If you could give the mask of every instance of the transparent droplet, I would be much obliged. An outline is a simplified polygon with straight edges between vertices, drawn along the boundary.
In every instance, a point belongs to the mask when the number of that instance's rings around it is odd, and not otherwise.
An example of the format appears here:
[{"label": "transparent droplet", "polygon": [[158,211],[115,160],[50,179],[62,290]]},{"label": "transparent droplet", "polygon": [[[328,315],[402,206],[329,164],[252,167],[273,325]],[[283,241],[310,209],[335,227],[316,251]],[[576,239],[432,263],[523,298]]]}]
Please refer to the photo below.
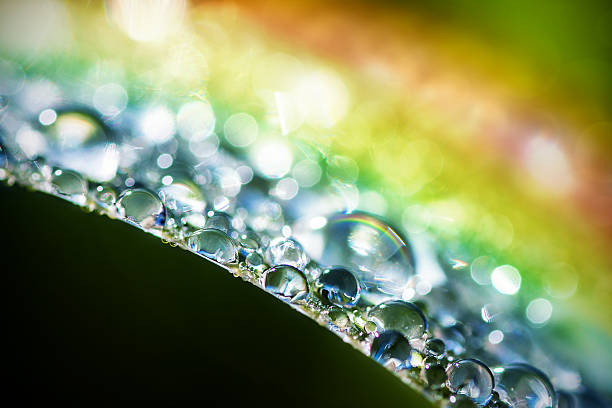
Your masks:
[{"label": "transparent droplet", "polygon": [[196,231],[188,237],[188,244],[190,248],[202,256],[212,259],[222,264],[228,264],[237,262],[238,256],[237,249],[232,239],[225,233],[217,229],[212,228],[210,229],[204,229]]},{"label": "transparent droplet", "polygon": [[428,339],[425,345],[425,352],[429,355],[436,357],[439,357],[445,354],[446,348],[445,343],[440,339],[436,338]]},{"label": "transparent droplet", "polygon": [[447,378],[446,373],[444,369],[438,360],[434,357],[427,357],[424,361],[421,372],[421,376],[428,386],[433,389],[440,389],[443,385]]},{"label": "transparent droplet", "polygon": [[484,404],[489,398],[494,386],[494,382],[493,375],[487,366],[483,363],[474,359],[465,359],[454,362],[447,368],[446,372],[448,377],[447,386],[451,392],[464,395],[470,398],[479,404]]},{"label": "transparent droplet", "polygon": [[421,337],[427,329],[427,321],[420,309],[411,303],[402,301],[389,301],[376,306],[368,313],[368,318],[375,323],[379,332],[383,332],[389,330],[393,330],[397,331],[403,335],[408,339],[415,339]]},{"label": "transparent droplet", "polygon": [[375,360],[383,365],[390,360],[392,360],[401,366],[404,362],[410,358],[412,349],[407,339],[400,333],[396,331],[390,330],[380,334],[380,335],[373,340],[370,351],[370,356]]},{"label": "transparent droplet", "polygon": [[308,258],[300,244],[292,239],[279,239],[271,244],[266,251],[266,256],[270,264],[274,265],[278,265],[282,264],[286,265],[290,265],[301,270],[308,264]]},{"label": "transparent droplet", "polygon": [[195,214],[202,214],[205,208],[206,204],[203,193],[196,184],[184,179],[174,179],[167,185],[162,186],[158,191],[159,195],[167,209],[172,212],[177,219],[183,220],[185,224],[190,224],[195,227],[201,226],[199,223],[200,217],[190,217]]},{"label": "transparent droplet", "polygon": [[317,284],[320,293],[323,299],[334,305],[342,307],[352,307],[358,302],[360,294],[360,286],[358,280],[353,273],[343,268],[339,267],[326,270],[318,279]]},{"label": "transparent droplet", "polygon": [[320,262],[329,265],[341,265],[349,268],[354,271],[364,286],[362,297],[366,296],[368,301],[377,303],[389,296],[400,296],[414,273],[414,260],[412,252],[406,241],[392,228],[381,220],[368,214],[357,212],[355,213],[340,213],[328,218],[326,225],[323,229],[324,247]]},{"label": "transparent droplet", "polygon": [[117,201],[117,208],[120,215],[124,218],[144,228],[160,228],[165,224],[166,212],[163,204],[157,196],[150,192],[144,189],[128,189],[121,193]]},{"label": "transparent droplet", "polygon": [[513,364],[493,369],[496,384],[495,389],[499,394],[500,400],[505,402],[514,408],[547,408],[556,406],[556,397],[554,389],[547,376],[539,370],[527,364]]},{"label": "transparent droplet", "polygon": [[252,252],[246,256],[245,261],[248,266],[253,269],[259,271],[263,268],[265,264],[264,265],[263,257],[259,254],[255,252]]},{"label": "transparent droplet", "polygon": [[100,181],[108,181],[115,177],[119,163],[119,153],[114,138],[108,129],[93,115],[84,111],[66,111],[58,112],[55,121],[44,129],[48,146],[45,156],[50,163],[56,164],[65,169],[69,169],[79,172],[91,180]]},{"label": "transparent droplet", "polygon": [[97,205],[103,208],[109,208],[113,206],[117,200],[117,196],[115,190],[111,187],[107,185],[98,185],[93,191],[93,198]]},{"label": "transparent droplet", "polygon": [[223,232],[228,233],[231,225],[230,217],[226,214],[221,212],[209,212],[207,221],[206,222],[206,229],[216,229]]},{"label": "transparent droplet", "polygon": [[55,192],[62,196],[64,196],[79,204],[84,204],[87,191],[87,181],[79,174],[75,172],[67,170],[61,170],[59,169],[54,171],[51,180],[52,185]]},{"label": "transparent droplet", "polygon": [[281,265],[268,269],[264,274],[263,281],[263,285],[266,290],[276,295],[289,300],[294,301],[304,298],[308,293],[308,285],[305,276],[301,271],[290,265]]},{"label": "transparent droplet", "polygon": [[247,231],[247,232],[240,234],[238,238],[238,242],[240,246],[245,252],[249,253],[253,252],[260,248],[259,238],[255,232],[251,231]]}]

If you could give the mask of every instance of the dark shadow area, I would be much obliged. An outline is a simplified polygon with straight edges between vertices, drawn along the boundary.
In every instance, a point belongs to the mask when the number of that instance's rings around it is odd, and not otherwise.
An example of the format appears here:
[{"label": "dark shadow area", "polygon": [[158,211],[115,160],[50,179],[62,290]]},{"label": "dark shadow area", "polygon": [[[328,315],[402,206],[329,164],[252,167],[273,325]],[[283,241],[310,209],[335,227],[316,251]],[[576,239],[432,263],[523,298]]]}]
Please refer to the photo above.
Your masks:
[{"label": "dark shadow area", "polygon": [[2,185],[0,189],[0,207],[3,225],[2,272],[6,316],[3,333],[8,343],[3,349],[2,362],[9,381],[3,383],[4,400],[76,398],[121,399],[214,399],[229,402],[329,406],[385,406],[409,404],[413,407],[430,406],[425,400],[379,366],[344,343],[338,338],[267,294],[192,254],[163,244],[157,239],[123,223],[83,211],[54,197]]}]

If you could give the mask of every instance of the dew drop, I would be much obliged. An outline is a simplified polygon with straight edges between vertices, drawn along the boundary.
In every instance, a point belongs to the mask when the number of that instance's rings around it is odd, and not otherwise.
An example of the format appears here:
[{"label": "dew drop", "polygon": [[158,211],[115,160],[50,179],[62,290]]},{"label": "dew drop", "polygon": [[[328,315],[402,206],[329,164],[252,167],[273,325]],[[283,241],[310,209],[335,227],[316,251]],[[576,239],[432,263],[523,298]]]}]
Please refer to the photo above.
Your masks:
[{"label": "dew drop", "polygon": [[270,264],[277,265],[283,264],[284,265],[290,265],[303,271],[308,262],[308,259],[301,245],[293,239],[280,239],[273,242],[268,248],[266,252],[266,256]]},{"label": "dew drop", "polygon": [[68,170],[61,170],[59,169],[54,171],[51,180],[52,185],[55,192],[79,204],[84,204],[87,191],[87,181],[78,173]]},{"label": "dew drop", "polygon": [[487,366],[478,360],[472,359],[465,359],[454,362],[447,368],[446,372],[448,377],[447,384],[450,391],[454,393],[464,395],[470,398],[479,404],[484,404],[489,398],[494,386],[494,382],[493,375]]},{"label": "dew drop", "polygon": [[401,366],[404,362],[410,358],[412,349],[407,339],[400,333],[392,329],[381,334],[373,340],[370,351],[370,356],[379,363],[384,364],[391,360],[397,363]]},{"label": "dew drop", "polygon": [[231,221],[228,215],[222,212],[209,212],[205,227],[208,229],[216,229],[225,233],[228,233],[231,225]]},{"label": "dew drop", "polygon": [[400,297],[414,271],[414,261],[412,251],[405,240],[392,228],[381,220],[366,213],[357,212],[355,213],[341,213],[328,218],[326,225],[323,229],[324,247],[320,262],[329,265],[341,265],[349,268],[354,271],[364,286],[362,297],[366,297],[366,301],[377,303],[392,296]]},{"label": "dew drop", "polygon": [[124,218],[144,228],[160,228],[165,224],[166,212],[164,206],[159,198],[152,193],[144,189],[128,189],[121,193],[117,201],[117,208],[120,215]]},{"label": "dew drop", "polygon": [[421,310],[411,303],[402,301],[389,301],[376,306],[369,312],[368,316],[376,325],[379,332],[383,332],[389,330],[393,330],[397,331],[403,335],[408,339],[415,339],[421,337],[427,329],[427,321]]},{"label": "dew drop", "polygon": [[290,265],[280,265],[269,269],[264,273],[263,280],[263,285],[266,291],[270,292],[282,298],[292,301],[303,299],[308,293],[308,285],[305,276],[301,271]]},{"label": "dew drop", "polygon": [[320,293],[323,299],[328,302],[337,306],[344,307],[352,307],[358,302],[360,294],[360,286],[358,280],[353,273],[343,268],[339,267],[326,270],[318,279],[317,284]]},{"label": "dew drop", "polygon": [[263,258],[259,253],[253,252],[246,256],[245,261],[248,266],[253,269],[259,271],[264,267],[264,263]]},{"label": "dew drop", "polygon": [[107,185],[98,185],[93,191],[92,196],[93,194],[93,199],[96,203],[98,205],[103,208],[110,208],[115,204],[117,197],[116,193],[113,188]]},{"label": "dew drop", "polygon": [[217,229],[211,228],[196,231],[188,237],[188,244],[191,249],[203,256],[214,260],[221,264],[228,264],[237,262],[238,256],[237,249],[232,239],[225,233]]},{"label": "dew drop", "polygon": [[513,364],[493,369],[496,386],[495,388],[499,395],[500,400],[507,403],[514,408],[547,408],[556,406],[555,395],[554,389],[547,376],[539,370],[527,364]]},{"label": "dew drop", "polygon": [[434,357],[427,357],[424,361],[421,372],[421,376],[428,386],[433,389],[440,389],[443,385],[447,378],[446,373],[444,369],[438,360]]},{"label": "dew drop", "polygon": [[445,354],[446,348],[445,343],[441,339],[435,338],[430,338],[425,344],[425,352],[429,355],[436,357],[439,357]]}]

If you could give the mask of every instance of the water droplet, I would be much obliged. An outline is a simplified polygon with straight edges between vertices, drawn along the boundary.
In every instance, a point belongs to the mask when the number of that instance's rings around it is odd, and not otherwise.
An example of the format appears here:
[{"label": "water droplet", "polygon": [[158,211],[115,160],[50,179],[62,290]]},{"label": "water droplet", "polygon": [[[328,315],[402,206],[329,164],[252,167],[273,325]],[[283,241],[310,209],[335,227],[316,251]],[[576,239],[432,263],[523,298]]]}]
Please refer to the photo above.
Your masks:
[{"label": "water droplet", "polygon": [[427,329],[427,321],[421,310],[409,302],[399,301],[389,301],[376,306],[369,312],[368,316],[377,326],[379,332],[383,332],[389,330],[393,330],[397,331],[409,339],[415,339],[421,337]]},{"label": "water droplet", "polygon": [[206,228],[208,229],[213,228],[223,232],[228,233],[232,223],[228,215],[224,213],[220,212],[208,212],[208,218],[206,221]]},{"label": "water droplet", "polygon": [[384,364],[391,360],[401,366],[410,358],[412,349],[407,339],[400,333],[396,331],[390,330],[381,334],[373,340],[370,351],[370,356],[379,363]]},{"label": "water droplet", "polygon": [[108,208],[112,207],[115,203],[117,198],[116,193],[113,188],[107,185],[98,185],[93,191],[93,199],[100,207],[104,208]]},{"label": "water droplet", "polygon": [[193,215],[200,215],[204,211],[206,204],[203,194],[198,186],[188,180],[175,178],[167,185],[163,186],[157,191],[166,208],[178,219],[187,224],[190,224],[195,227],[201,227],[200,222],[202,217],[190,217]]},{"label": "water droplet", "polygon": [[464,395],[470,398],[479,404],[484,404],[489,398],[494,386],[494,382],[493,375],[487,366],[478,360],[472,359],[465,359],[454,362],[448,367],[446,371],[448,378],[447,385],[451,392]]},{"label": "water droplet", "polygon": [[303,271],[308,262],[308,259],[301,245],[293,239],[279,239],[272,242],[266,251],[266,256],[270,264],[275,265],[290,265]]},{"label": "water droplet", "polygon": [[248,231],[241,234],[238,238],[238,242],[243,250],[248,253],[252,253],[257,250],[260,246],[259,242],[259,238],[256,233],[252,231]]},{"label": "water droplet", "polygon": [[444,355],[446,348],[445,343],[440,339],[436,338],[428,339],[425,345],[425,352],[430,355],[435,357],[439,357]]},{"label": "water droplet", "polygon": [[57,112],[57,116],[54,122],[45,128],[45,133],[48,144],[48,150],[45,155],[50,163],[54,163],[65,169],[70,169],[78,172],[90,179],[101,182],[111,180],[116,174],[119,163],[119,153],[111,133],[95,116],[84,111],[72,111]]},{"label": "water droplet", "polygon": [[264,273],[263,280],[263,285],[266,290],[276,295],[289,300],[294,301],[302,299],[308,294],[308,285],[305,276],[301,271],[290,265],[280,265],[269,269]]},{"label": "water droplet", "polygon": [[423,379],[430,388],[435,389],[440,389],[443,385],[447,378],[446,373],[444,369],[440,364],[438,360],[434,357],[427,357],[424,361],[423,366],[421,371],[421,375]]},{"label": "water droplet", "polygon": [[507,403],[514,408],[547,408],[556,406],[556,396],[552,385],[546,375],[539,370],[527,364],[513,364],[493,369],[496,384],[495,389],[499,394],[500,400]]},{"label": "water droplet", "polygon": [[164,206],[159,198],[149,191],[142,189],[128,189],[121,193],[117,201],[117,208],[120,215],[124,218],[144,228],[158,228],[163,226],[165,222],[166,214]]},{"label": "water droplet", "polygon": [[365,287],[361,297],[366,296],[369,302],[378,303],[388,297],[401,295],[410,278],[414,273],[414,263],[412,251],[405,240],[393,229],[385,223],[377,218],[365,213],[356,212],[348,214],[344,213],[331,216],[323,230],[323,234],[325,243],[320,262],[329,265],[341,265],[352,269]]},{"label": "water droplet", "polygon": [[79,174],[75,172],[67,170],[61,170],[59,169],[54,171],[51,180],[52,185],[56,193],[67,198],[76,203],[82,205],[85,203],[85,199],[87,192],[87,181]]},{"label": "water droplet", "polygon": [[214,228],[207,228],[195,232],[188,237],[188,244],[191,249],[203,256],[214,260],[222,264],[228,264],[237,262],[238,256],[237,249],[233,241],[226,233]]},{"label": "water droplet", "polygon": [[360,295],[360,286],[358,280],[353,273],[342,267],[327,269],[318,279],[317,284],[320,293],[324,300],[332,304],[342,307],[353,307],[357,302]]},{"label": "water droplet", "polygon": [[259,254],[255,252],[252,252],[246,256],[245,263],[251,268],[260,272],[265,265],[263,259],[263,257]]}]

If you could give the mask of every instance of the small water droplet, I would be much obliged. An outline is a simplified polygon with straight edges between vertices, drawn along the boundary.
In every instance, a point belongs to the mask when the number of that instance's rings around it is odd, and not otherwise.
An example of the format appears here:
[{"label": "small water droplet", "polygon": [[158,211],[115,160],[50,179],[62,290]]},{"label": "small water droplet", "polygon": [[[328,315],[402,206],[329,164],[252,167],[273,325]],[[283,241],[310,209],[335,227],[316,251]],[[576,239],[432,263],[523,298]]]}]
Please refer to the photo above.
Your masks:
[{"label": "small water droplet", "polygon": [[236,247],[232,239],[225,233],[217,229],[211,228],[196,231],[188,237],[188,244],[191,249],[203,256],[214,260],[222,264],[227,264],[234,263],[238,260],[238,255]]},{"label": "small water droplet", "polygon": [[208,213],[208,218],[206,221],[205,227],[208,229],[216,229],[223,232],[228,233],[231,225],[231,221],[228,215],[224,213],[220,212],[212,212],[212,211]]},{"label": "small water droplet", "polygon": [[99,185],[93,190],[92,194],[93,198],[97,205],[103,208],[108,208],[112,207],[115,203],[117,198],[116,193],[112,187],[107,185]]},{"label": "small water droplet", "polygon": [[434,357],[427,357],[424,361],[421,372],[421,376],[428,386],[433,389],[440,389],[445,382],[447,378],[446,373],[444,369],[440,364],[438,360]]},{"label": "small water droplet", "polygon": [[271,243],[266,252],[266,256],[270,264],[277,265],[281,264],[286,265],[290,265],[301,270],[303,270],[308,263],[308,259],[301,245],[292,239],[280,239]]},{"label": "small water droplet", "polygon": [[262,256],[256,252],[252,252],[246,256],[245,263],[251,268],[257,271],[261,271],[264,266],[264,262]]},{"label": "small water droplet", "polygon": [[117,201],[117,208],[120,215],[124,218],[144,228],[159,228],[163,226],[165,222],[166,214],[165,209],[160,199],[152,193],[144,189],[128,189],[121,193]]},{"label": "small water droplet", "polygon": [[256,233],[252,231],[248,231],[241,234],[238,238],[238,242],[243,250],[249,253],[258,250],[260,245],[259,242],[259,238]]},{"label": "small water droplet", "polygon": [[479,404],[484,404],[489,398],[494,386],[494,382],[493,375],[487,366],[483,363],[474,359],[465,359],[454,362],[448,367],[446,372],[448,376],[447,385],[451,392],[467,396]]},{"label": "small water droplet", "polygon": [[318,279],[317,286],[322,297],[326,301],[337,306],[344,307],[352,307],[358,302],[360,294],[360,286],[358,280],[353,273],[341,267],[327,269]]},{"label": "small water droplet", "polygon": [[410,358],[412,349],[407,339],[399,332],[392,330],[388,330],[373,340],[370,351],[370,356],[375,360],[383,365],[390,360],[393,360],[400,366],[404,365],[406,361]]},{"label": "small water droplet", "polygon": [[496,384],[495,388],[499,395],[500,400],[507,403],[514,408],[547,408],[556,406],[556,396],[554,389],[547,376],[539,370],[527,364],[513,364],[493,369]]},{"label": "small water droplet", "polygon": [[264,273],[263,280],[263,285],[266,290],[276,295],[289,300],[294,301],[302,299],[308,294],[308,285],[305,276],[301,271],[290,265],[280,265],[269,269]]},{"label": "small water droplet", "polygon": [[440,339],[436,338],[428,339],[425,345],[425,352],[429,355],[436,357],[439,357],[445,354],[446,348],[445,343]]},{"label": "small water droplet", "polygon": [[84,205],[87,192],[87,181],[79,174],[75,172],[67,170],[61,170],[59,169],[54,171],[51,180],[54,191],[58,194],[65,197],[78,204]]},{"label": "small water droplet", "polygon": [[421,337],[427,329],[427,321],[421,310],[411,303],[402,301],[389,301],[376,306],[369,312],[368,316],[377,326],[380,333],[389,330],[393,330],[397,331],[409,339],[415,339]]}]

